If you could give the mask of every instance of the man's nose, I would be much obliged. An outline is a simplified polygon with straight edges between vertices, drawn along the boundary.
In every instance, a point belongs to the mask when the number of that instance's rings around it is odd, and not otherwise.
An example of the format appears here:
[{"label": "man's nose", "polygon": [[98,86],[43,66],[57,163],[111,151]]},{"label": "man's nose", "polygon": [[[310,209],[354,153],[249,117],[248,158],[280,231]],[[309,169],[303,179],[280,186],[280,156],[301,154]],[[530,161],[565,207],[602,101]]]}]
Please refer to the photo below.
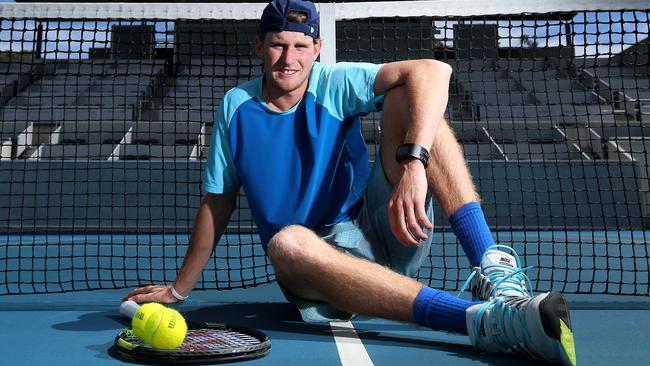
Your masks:
[{"label": "man's nose", "polygon": [[289,64],[294,60],[295,60],[296,54],[296,49],[292,47],[286,47],[283,51],[281,58],[284,63]]}]

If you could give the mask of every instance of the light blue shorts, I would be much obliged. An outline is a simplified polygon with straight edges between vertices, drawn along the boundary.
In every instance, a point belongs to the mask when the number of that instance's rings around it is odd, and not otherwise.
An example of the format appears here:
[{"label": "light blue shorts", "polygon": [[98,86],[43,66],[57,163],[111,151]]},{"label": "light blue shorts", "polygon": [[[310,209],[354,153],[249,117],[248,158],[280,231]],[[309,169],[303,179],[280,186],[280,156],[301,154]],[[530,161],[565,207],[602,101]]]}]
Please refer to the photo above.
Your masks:
[{"label": "light blue shorts", "polygon": [[[432,236],[430,232],[426,241],[421,241],[417,247],[404,245],[395,237],[390,228],[387,211],[387,204],[392,192],[392,187],[385,175],[379,154],[372,169],[365,195],[365,203],[358,217],[354,220],[326,227],[317,233],[322,238],[334,246],[356,257],[364,258],[392,269],[396,272],[412,277],[416,275],[430,251]],[[304,322],[325,322],[337,320],[349,320],[353,315],[341,311],[326,303],[313,301],[300,298],[283,288],[286,298],[298,307]],[[432,197],[428,196],[426,204],[429,220],[433,223]]]}]

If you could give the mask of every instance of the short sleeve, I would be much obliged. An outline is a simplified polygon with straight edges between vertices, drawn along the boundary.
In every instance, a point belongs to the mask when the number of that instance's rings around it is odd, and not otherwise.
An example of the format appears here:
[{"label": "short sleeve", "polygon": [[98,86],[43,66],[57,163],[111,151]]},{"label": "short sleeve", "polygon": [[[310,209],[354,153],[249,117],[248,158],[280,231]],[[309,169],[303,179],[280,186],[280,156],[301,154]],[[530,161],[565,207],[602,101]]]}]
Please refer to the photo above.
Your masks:
[{"label": "short sleeve", "polygon": [[227,96],[216,114],[211,136],[208,158],[206,163],[204,180],[203,185],[206,192],[217,194],[237,192],[241,184],[233,160],[232,150],[229,142],[228,129],[229,122],[226,117],[227,103]]},{"label": "short sleeve", "polygon": [[374,87],[375,80],[382,64],[362,63],[342,62],[332,65],[325,65],[319,64],[319,81],[313,91],[320,103],[341,120],[358,115],[363,115],[378,110],[383,100],[383,96],[375,96]]}]

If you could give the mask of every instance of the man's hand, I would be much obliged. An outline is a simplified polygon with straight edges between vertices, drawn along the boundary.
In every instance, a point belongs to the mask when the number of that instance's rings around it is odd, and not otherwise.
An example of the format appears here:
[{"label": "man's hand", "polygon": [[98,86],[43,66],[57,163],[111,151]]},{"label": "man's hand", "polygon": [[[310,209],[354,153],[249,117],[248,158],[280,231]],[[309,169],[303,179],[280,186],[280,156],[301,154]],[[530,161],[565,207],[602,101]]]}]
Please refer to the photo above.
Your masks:
[{"label": "man's hand", "polygon": [[426,172],[422,163],[419,160],[413,159],[404,162],[400,165],[402,170],[400,175],[400,179],[394,187],[391,197],[388,203],[388,216],[391,229],[399,241],[405,245],[412,245],[417,246],[421,240],[425,240],[429,237],[422,229],[433,230],[433,226],[426,214],[425,206],[427,191],[427,187]]},{"label": "man's hand", "polygon": [[175,303],[179,301],[172,295],[171,291],[170,286],[160,285],[150,285],[148,286],[138,287],[132,291],[123,298],[123,301],[132,300],[140,304],[149,302],[166,303]]}]

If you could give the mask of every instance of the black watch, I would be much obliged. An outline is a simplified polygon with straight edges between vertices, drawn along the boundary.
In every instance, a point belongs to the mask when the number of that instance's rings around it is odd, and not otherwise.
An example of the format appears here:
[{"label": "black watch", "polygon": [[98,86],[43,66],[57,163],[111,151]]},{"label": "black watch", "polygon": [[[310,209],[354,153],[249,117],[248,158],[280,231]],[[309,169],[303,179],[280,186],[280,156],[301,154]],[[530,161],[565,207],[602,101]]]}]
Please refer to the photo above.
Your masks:
[{"label": "black watch", "polygon": [[398,163],[402,162],[409,159],[416,159],[420,160],[423,164],[425,169],[427,168],[428,164],[429,157],[429,153],[427,149],[422,146],[417,144],[410,143],[408,144],[403,144],[398,147],[395,158]]}]

